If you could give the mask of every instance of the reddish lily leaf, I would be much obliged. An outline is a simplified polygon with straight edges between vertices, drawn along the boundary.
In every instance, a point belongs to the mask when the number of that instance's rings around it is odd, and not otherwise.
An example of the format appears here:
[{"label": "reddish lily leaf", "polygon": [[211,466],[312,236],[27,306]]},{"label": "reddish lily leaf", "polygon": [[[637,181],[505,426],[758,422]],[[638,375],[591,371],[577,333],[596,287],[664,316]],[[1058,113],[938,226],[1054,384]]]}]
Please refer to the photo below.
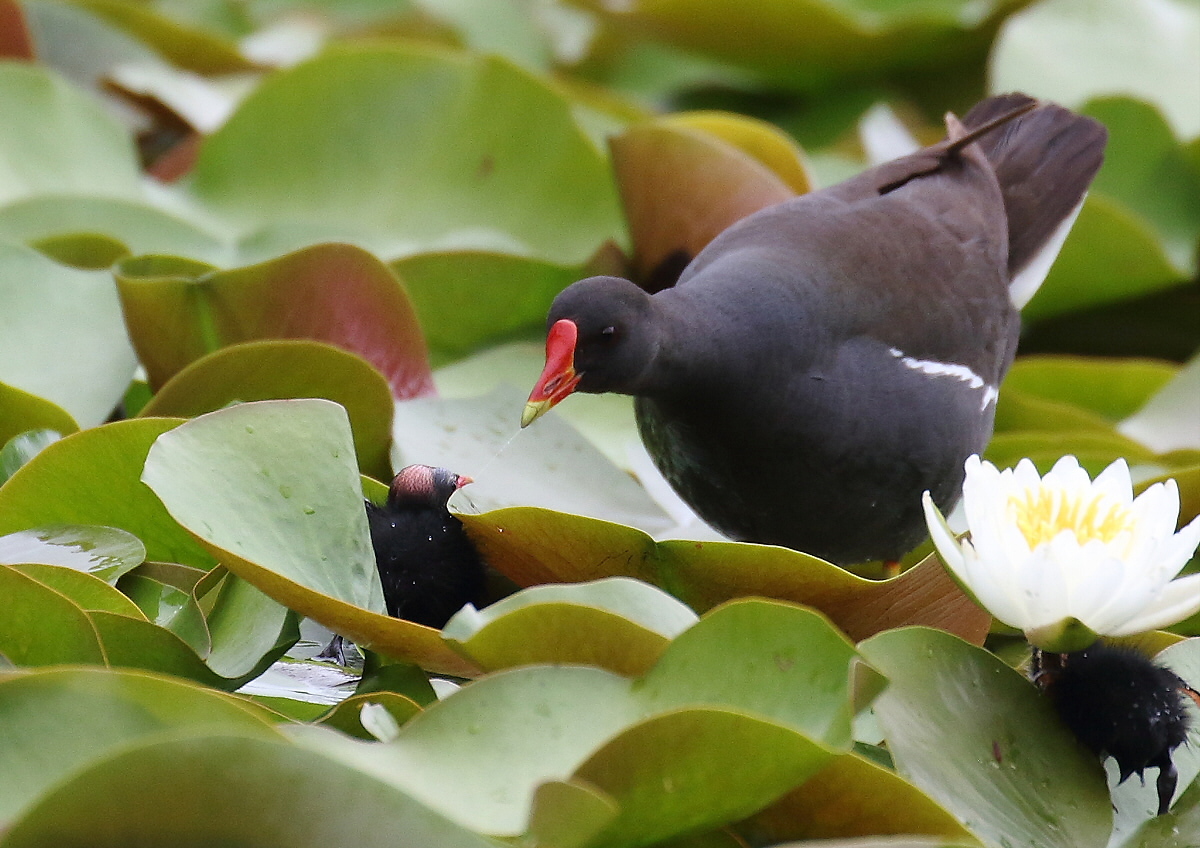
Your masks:
[{"label": "reddish lily leaf", "polygon": [[21,4],[13,0],[0,0],[0,58],[33,60],[35,56],[31,35],[29,31]]},{"label": "reddish lily leaf", "polygon": [[386,265],[361,248],[343,244],[320,244],[260,264],[224,271],[183,258],[154,256],[133,258],[118,264],[115,274],[130,334],[153,388],[159,388],[190,362],[225,345],[260,339],[309,339],[327,342],[360,355],[384,374],[396,399],[433,394],[433,384],[424,339],[413,308],[400,282]]},{"label": "reddish lily leaf", "polygon": [[734,144],[681,122],[663,120],[635,126],[611,141],[614,169],[634,244],[634,269],[643,284],[652,291],[671,285],[686,263],[720,232],[743,217],[796,195],[792,187],[765,164]]},{"label": "reddish lily leaf", "polygon": [[521,586],[558,582],[577,582],[615,576],[630,576],[664,588],[700,613],[727,600],[751,595],[803,603],[822,611],[855,642],[890,628],[919,623],[943,629],[980,644],[988,631],[991,617],[963,594],[933,555],[896,578],[881,581],[867,580],[817,558],[784,548],[740,543],[673,540],[658,542],[635,528],[591,518],[530,507],[518,507],[459,517],[487,561]]}]

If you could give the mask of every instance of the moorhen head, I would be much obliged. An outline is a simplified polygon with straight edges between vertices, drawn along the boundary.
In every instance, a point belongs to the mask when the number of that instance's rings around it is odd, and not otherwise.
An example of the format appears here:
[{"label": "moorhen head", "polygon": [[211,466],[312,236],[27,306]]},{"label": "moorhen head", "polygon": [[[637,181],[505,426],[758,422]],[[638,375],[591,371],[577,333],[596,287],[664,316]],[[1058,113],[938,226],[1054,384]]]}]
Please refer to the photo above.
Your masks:
[{"label": "moorhen head", "polygon": [[702,518],[733,539],[789,546],[839,564],[898,559],[926,537],[920,497],[926,489],[945,513],[959,498],[965,458],[984,449],[992,431],[998,387],[1016,352],[1020,309],[1044,278],[1102,159],[1107,133],[1096,121],[1016,93],[984,100],[960,121],[947,115],[948,139],[832,186],[762,210],[725,229],[688,264],[674,286],[650,295],[628,281],[602,276],[573,283],[554,301],[548,317],[547,364],[528,401],[523,427],[574,391],[633,394],[640,435],[663,475]]},{"label": "moorhen head", "polygon": [[399,472],[392,481],[384,506],[365,501],[370,534],[388,613],[393,616],[439,629],[465,604],[478,601],[485,584],[484,565],[460,522],[448,511],[447,502],[453,493],[472,480],[468,477],[425,465],[410,465]]}]

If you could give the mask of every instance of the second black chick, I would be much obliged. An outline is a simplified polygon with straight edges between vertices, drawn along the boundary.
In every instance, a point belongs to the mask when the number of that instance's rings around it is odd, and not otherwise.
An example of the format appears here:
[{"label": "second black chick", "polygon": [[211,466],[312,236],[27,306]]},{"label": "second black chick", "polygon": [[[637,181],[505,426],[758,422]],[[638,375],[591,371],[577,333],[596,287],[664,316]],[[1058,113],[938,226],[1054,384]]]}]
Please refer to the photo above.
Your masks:
[{"label": "second black chick", "polygon": [[1200,694],[1170,670],[1134,649],[1097,643],[1085,650],[1066,654],[1052,654],[1033,649],[1033,681],[1049,697],[1064,724],[1068,726],[1083,745],[1100,757],[1112,756],[1117,762],[1122,783],[1132,774],[1142,775],[1145,768],[1157,767],[1158,815],[1167,813],[1176,787],[1177,774],[1172,757],[1174,750],[1186,741],[1191,722],[1185,704],[1188,697],[1200,705]]},{"label": "second black chick", "polygon": [[365,503],[372,545],[389,615],[439,629],[465,604],[478,601],[485,585],[485,571],[482,561],[459,520],[446,508],[449,497],[472,479],[444,469],[423,465],[409,465],[393,478],[385,505]]}]

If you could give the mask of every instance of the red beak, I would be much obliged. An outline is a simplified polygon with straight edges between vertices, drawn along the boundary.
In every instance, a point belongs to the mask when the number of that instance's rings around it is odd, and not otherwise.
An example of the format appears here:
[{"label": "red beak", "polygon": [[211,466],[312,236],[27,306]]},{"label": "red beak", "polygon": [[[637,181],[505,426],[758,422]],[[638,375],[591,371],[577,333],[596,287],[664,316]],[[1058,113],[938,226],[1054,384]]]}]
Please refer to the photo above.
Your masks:
[{"label": "red beak", "polygon": [[522,416],[521,425],[523,429],[574,391],[582,376],[574,370],[574,358],[579,329],[572,320],[563,319],[558,321],[549,330],[546,345],[546,365],[530,395]]}]

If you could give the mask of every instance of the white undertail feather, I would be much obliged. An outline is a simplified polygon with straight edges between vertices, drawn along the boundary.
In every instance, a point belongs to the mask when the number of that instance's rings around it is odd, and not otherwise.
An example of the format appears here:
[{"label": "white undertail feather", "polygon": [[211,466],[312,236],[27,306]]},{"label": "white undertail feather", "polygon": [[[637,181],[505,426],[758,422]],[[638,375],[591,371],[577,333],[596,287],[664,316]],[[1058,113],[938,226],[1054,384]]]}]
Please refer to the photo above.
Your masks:
[{"label": "white undertail feather", "polygon": [[1058,226],[1038,251],[1012,279],[1009,286],[1010,299],[1017,309],[1023,308],[1034,296],[1044,281],[1083,206],[1087,193]]}]

